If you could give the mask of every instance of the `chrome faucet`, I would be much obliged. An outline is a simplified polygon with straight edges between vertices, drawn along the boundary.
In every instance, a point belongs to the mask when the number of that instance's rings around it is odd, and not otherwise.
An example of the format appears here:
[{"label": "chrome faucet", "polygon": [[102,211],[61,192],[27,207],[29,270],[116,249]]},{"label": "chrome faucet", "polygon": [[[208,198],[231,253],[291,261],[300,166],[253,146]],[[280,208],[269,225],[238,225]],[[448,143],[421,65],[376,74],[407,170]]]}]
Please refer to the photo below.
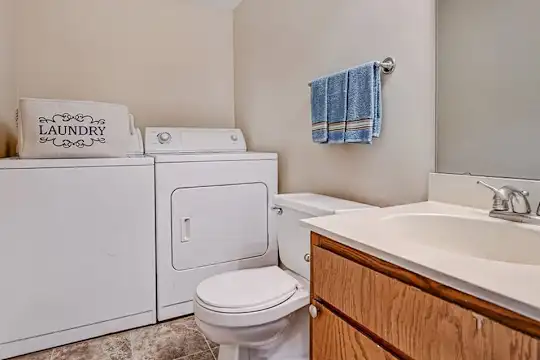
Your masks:
[{"label": "chrome faucet", "polygon": [[515,222],[532,223],[536,223],[540,224],[540,203],[537,209],[536,215],[531,215],[531,207],[528,199],[529,193],[528,191],[518,189],[512,186],[504,186],[498,189],[482,181],[477,181],[477,184],[481,185],[491,190],[494,193],[492,209],[488,215],[492,217]]}]

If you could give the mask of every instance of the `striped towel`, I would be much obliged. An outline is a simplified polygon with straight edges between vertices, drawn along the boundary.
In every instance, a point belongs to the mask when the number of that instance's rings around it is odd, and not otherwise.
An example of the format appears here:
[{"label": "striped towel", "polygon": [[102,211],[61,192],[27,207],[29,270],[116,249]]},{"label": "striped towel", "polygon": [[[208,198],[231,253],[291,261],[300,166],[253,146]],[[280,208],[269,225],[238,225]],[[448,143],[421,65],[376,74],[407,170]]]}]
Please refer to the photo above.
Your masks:
[{"label": "striped towel", "polygon": [[326,143],[328,140],[328,119],[327,102],[328,78],[322,78],[311,82],[311,107],[312,129],[312,140],[317,143]]},{"label": "striped towel", "polygon": [[373,137],[379,137],[381,132],[381,116],[382,112],[381,101],[381,80],[379,62],[370,62],[348,71],[348,94],[347,117],[345,135],[345,142],[350,143],[357,143],[372,144]]},{"label": "striped towel", "polygon": [[345,132],[347,109],[347,97],[348,75],[348,71],[343,71],[334,75],[333,75],[328,78],[328,143],[332,143],[337,144],[345,142]]}]

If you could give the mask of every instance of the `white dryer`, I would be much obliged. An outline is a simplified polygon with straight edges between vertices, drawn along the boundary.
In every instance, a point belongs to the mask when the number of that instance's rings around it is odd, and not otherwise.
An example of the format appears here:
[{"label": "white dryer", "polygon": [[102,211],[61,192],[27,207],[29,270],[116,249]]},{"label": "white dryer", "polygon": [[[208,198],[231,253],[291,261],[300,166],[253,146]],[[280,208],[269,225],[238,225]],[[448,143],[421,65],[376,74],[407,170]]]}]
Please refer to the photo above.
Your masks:
[{"label": "white dryer", "polygon": [[258,267],[277,264],[278,256],[275,226],[275,214],[271,210],[273,197],[277,192],[277,154],[247,152],[243,133],[237,129],[151,128],[146,128],[146,154],[155,157],[157,280],[158,321],[193,313],[192,299],[198,284],[204,279],[223,272],[245,268]]}]

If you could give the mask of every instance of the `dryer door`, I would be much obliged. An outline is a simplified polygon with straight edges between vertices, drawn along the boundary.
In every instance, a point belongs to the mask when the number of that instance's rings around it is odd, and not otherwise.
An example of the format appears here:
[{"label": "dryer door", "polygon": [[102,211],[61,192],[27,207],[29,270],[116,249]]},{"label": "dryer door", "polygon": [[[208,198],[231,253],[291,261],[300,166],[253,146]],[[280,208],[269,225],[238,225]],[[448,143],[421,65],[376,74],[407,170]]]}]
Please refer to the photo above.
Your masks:
[{"label": "dryer door", "polygon": [[174,191],[171,198],[173,266],[176,270],[184,270],[264,255],[268,248],[268,207],[267,186],[262,183],[228,185],[188,188],[179,188]]}]

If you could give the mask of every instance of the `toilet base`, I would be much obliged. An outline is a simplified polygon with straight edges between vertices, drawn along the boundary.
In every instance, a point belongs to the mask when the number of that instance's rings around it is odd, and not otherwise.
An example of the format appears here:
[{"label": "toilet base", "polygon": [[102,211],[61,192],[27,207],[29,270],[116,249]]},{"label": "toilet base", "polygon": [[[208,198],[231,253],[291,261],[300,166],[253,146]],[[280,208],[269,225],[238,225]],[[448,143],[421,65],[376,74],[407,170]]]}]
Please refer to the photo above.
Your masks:
[{"label": "toilet base", "polygon": [[309,314],[306,306],[292,314],[289,318],[290,322],[278,339],[260,346],[252,346],[248,347],[236,345],[221,345],[220,348],[218,360],[309,360]]},{"label": "toilet base", "polygon": [[219,353],[218,360],[249,360],[249,350],[247,349],[242,349],[238,346],[225,345],[221,345],[219,351]]}]

